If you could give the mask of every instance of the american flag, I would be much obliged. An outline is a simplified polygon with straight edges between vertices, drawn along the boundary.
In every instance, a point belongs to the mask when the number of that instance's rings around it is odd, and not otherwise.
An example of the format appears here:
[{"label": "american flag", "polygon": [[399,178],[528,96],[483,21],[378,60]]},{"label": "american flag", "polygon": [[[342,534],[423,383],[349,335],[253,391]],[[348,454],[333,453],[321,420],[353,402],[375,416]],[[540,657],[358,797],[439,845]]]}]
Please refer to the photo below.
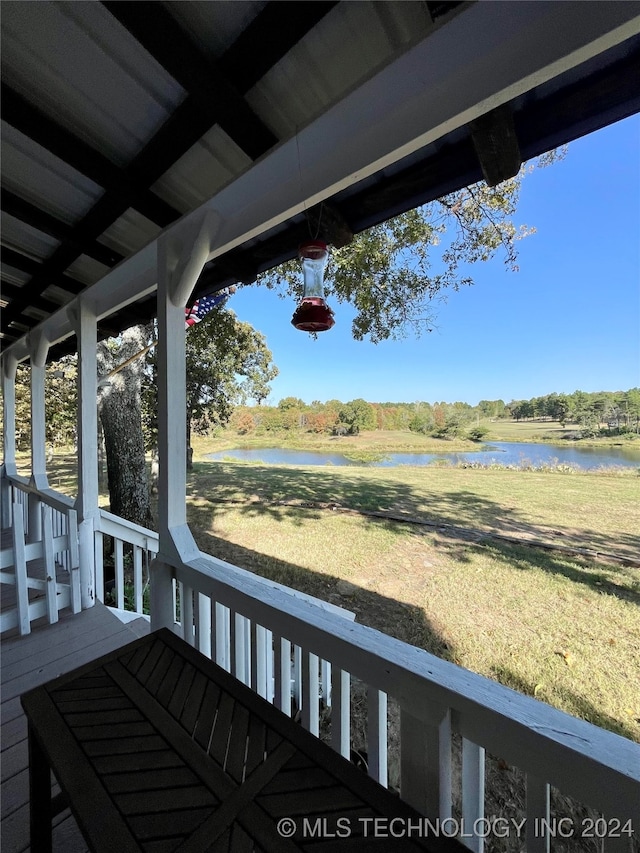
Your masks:
[{"label": "american flag", "polygon": [[223,290],[211,296],[202,297],[195,302],[191,308],[185,308],[185,329],[188,329],[202,320],[213,308],[227,300],[232,293],[228,290]]}]

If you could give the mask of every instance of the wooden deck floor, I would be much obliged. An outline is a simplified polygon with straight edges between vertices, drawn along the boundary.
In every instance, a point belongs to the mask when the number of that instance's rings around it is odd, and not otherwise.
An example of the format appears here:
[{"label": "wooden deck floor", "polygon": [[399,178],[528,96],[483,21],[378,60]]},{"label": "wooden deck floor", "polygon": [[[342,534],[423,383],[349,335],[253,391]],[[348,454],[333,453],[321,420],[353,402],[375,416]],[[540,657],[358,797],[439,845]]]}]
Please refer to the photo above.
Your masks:
[{"label": "wooden deck floor", "polygon": [[[1,853],[20,853],[29,849],[29,813],[27,727],[19,700],[21,694],[148,633],[150,623],[140,618],[124,625],[106,606],[99,604],[76,615],[61,616],[59,623],[37,627],[35,622],[31,635],[21,638],[13,631],[3,635],[0,646],[2,695],[0,740],[1,744]],[[86,850],[86,846],[68,809],[55,819],[54,850],[58,853],[79,853]]]}]

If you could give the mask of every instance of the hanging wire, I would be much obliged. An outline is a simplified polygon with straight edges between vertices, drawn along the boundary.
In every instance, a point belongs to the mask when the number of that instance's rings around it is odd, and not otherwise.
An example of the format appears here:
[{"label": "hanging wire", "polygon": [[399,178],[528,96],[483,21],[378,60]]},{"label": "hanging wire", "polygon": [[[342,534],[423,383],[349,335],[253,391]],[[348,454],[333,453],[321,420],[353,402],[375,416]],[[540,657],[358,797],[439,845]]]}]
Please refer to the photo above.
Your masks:
[{"label": "hanging wire", "polygon": [[[321,229],[322,216],[324,201],[320,202],[320,207],[315,234],[314,235],[311,229],[311,225],[308,214],[306,199],[303,203],[304,207],[304,211],[310,238],[313,240],[317,240]],[[299,186],[300,194],[302,197],[303,191],[300,150],[299,141],[298,125],[296,127],[295,137],[296,141],[297,161],[299,180]]]}]

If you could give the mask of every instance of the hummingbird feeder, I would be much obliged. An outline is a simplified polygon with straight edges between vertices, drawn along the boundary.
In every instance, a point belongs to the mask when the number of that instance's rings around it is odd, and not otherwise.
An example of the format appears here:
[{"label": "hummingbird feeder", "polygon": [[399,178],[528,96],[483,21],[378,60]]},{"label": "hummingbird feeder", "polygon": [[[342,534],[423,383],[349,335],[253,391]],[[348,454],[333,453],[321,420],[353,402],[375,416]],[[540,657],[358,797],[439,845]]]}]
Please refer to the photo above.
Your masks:
[{"label": "hummingbird feeder", "polygon": [[335,324],[333,313],[324,299],[324,273],[328,259],[327,245],[321,241],[314,240],[303,244],[299,249],[299,256],[302,262],[304,281],[304,289],[303,296],[295,311],[291,322],[297,329],[311,333],[329,330]]}]

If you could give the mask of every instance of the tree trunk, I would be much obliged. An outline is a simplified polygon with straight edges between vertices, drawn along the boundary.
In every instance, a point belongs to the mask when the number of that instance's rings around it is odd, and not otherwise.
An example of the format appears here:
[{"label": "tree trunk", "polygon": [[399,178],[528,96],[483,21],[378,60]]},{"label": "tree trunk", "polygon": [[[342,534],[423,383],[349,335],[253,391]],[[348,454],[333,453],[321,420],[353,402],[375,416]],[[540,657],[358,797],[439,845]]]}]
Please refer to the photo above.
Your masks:
[{"label": "tree trunk", "polygon": [[[141,414],[141,380],[145,362],[142,356],[108,379],[108,383],[100,390],[99,411],[104,436],[111,512],[125,519],[146,527],[150,527],[152,520],[149,498],[149,485],[145,459],[145,450]],[[137,326],[123,332],[117,345],[101,343],[98,348],[99,373],[103,377],[144,347],[148,339],[147,327]]]}]

